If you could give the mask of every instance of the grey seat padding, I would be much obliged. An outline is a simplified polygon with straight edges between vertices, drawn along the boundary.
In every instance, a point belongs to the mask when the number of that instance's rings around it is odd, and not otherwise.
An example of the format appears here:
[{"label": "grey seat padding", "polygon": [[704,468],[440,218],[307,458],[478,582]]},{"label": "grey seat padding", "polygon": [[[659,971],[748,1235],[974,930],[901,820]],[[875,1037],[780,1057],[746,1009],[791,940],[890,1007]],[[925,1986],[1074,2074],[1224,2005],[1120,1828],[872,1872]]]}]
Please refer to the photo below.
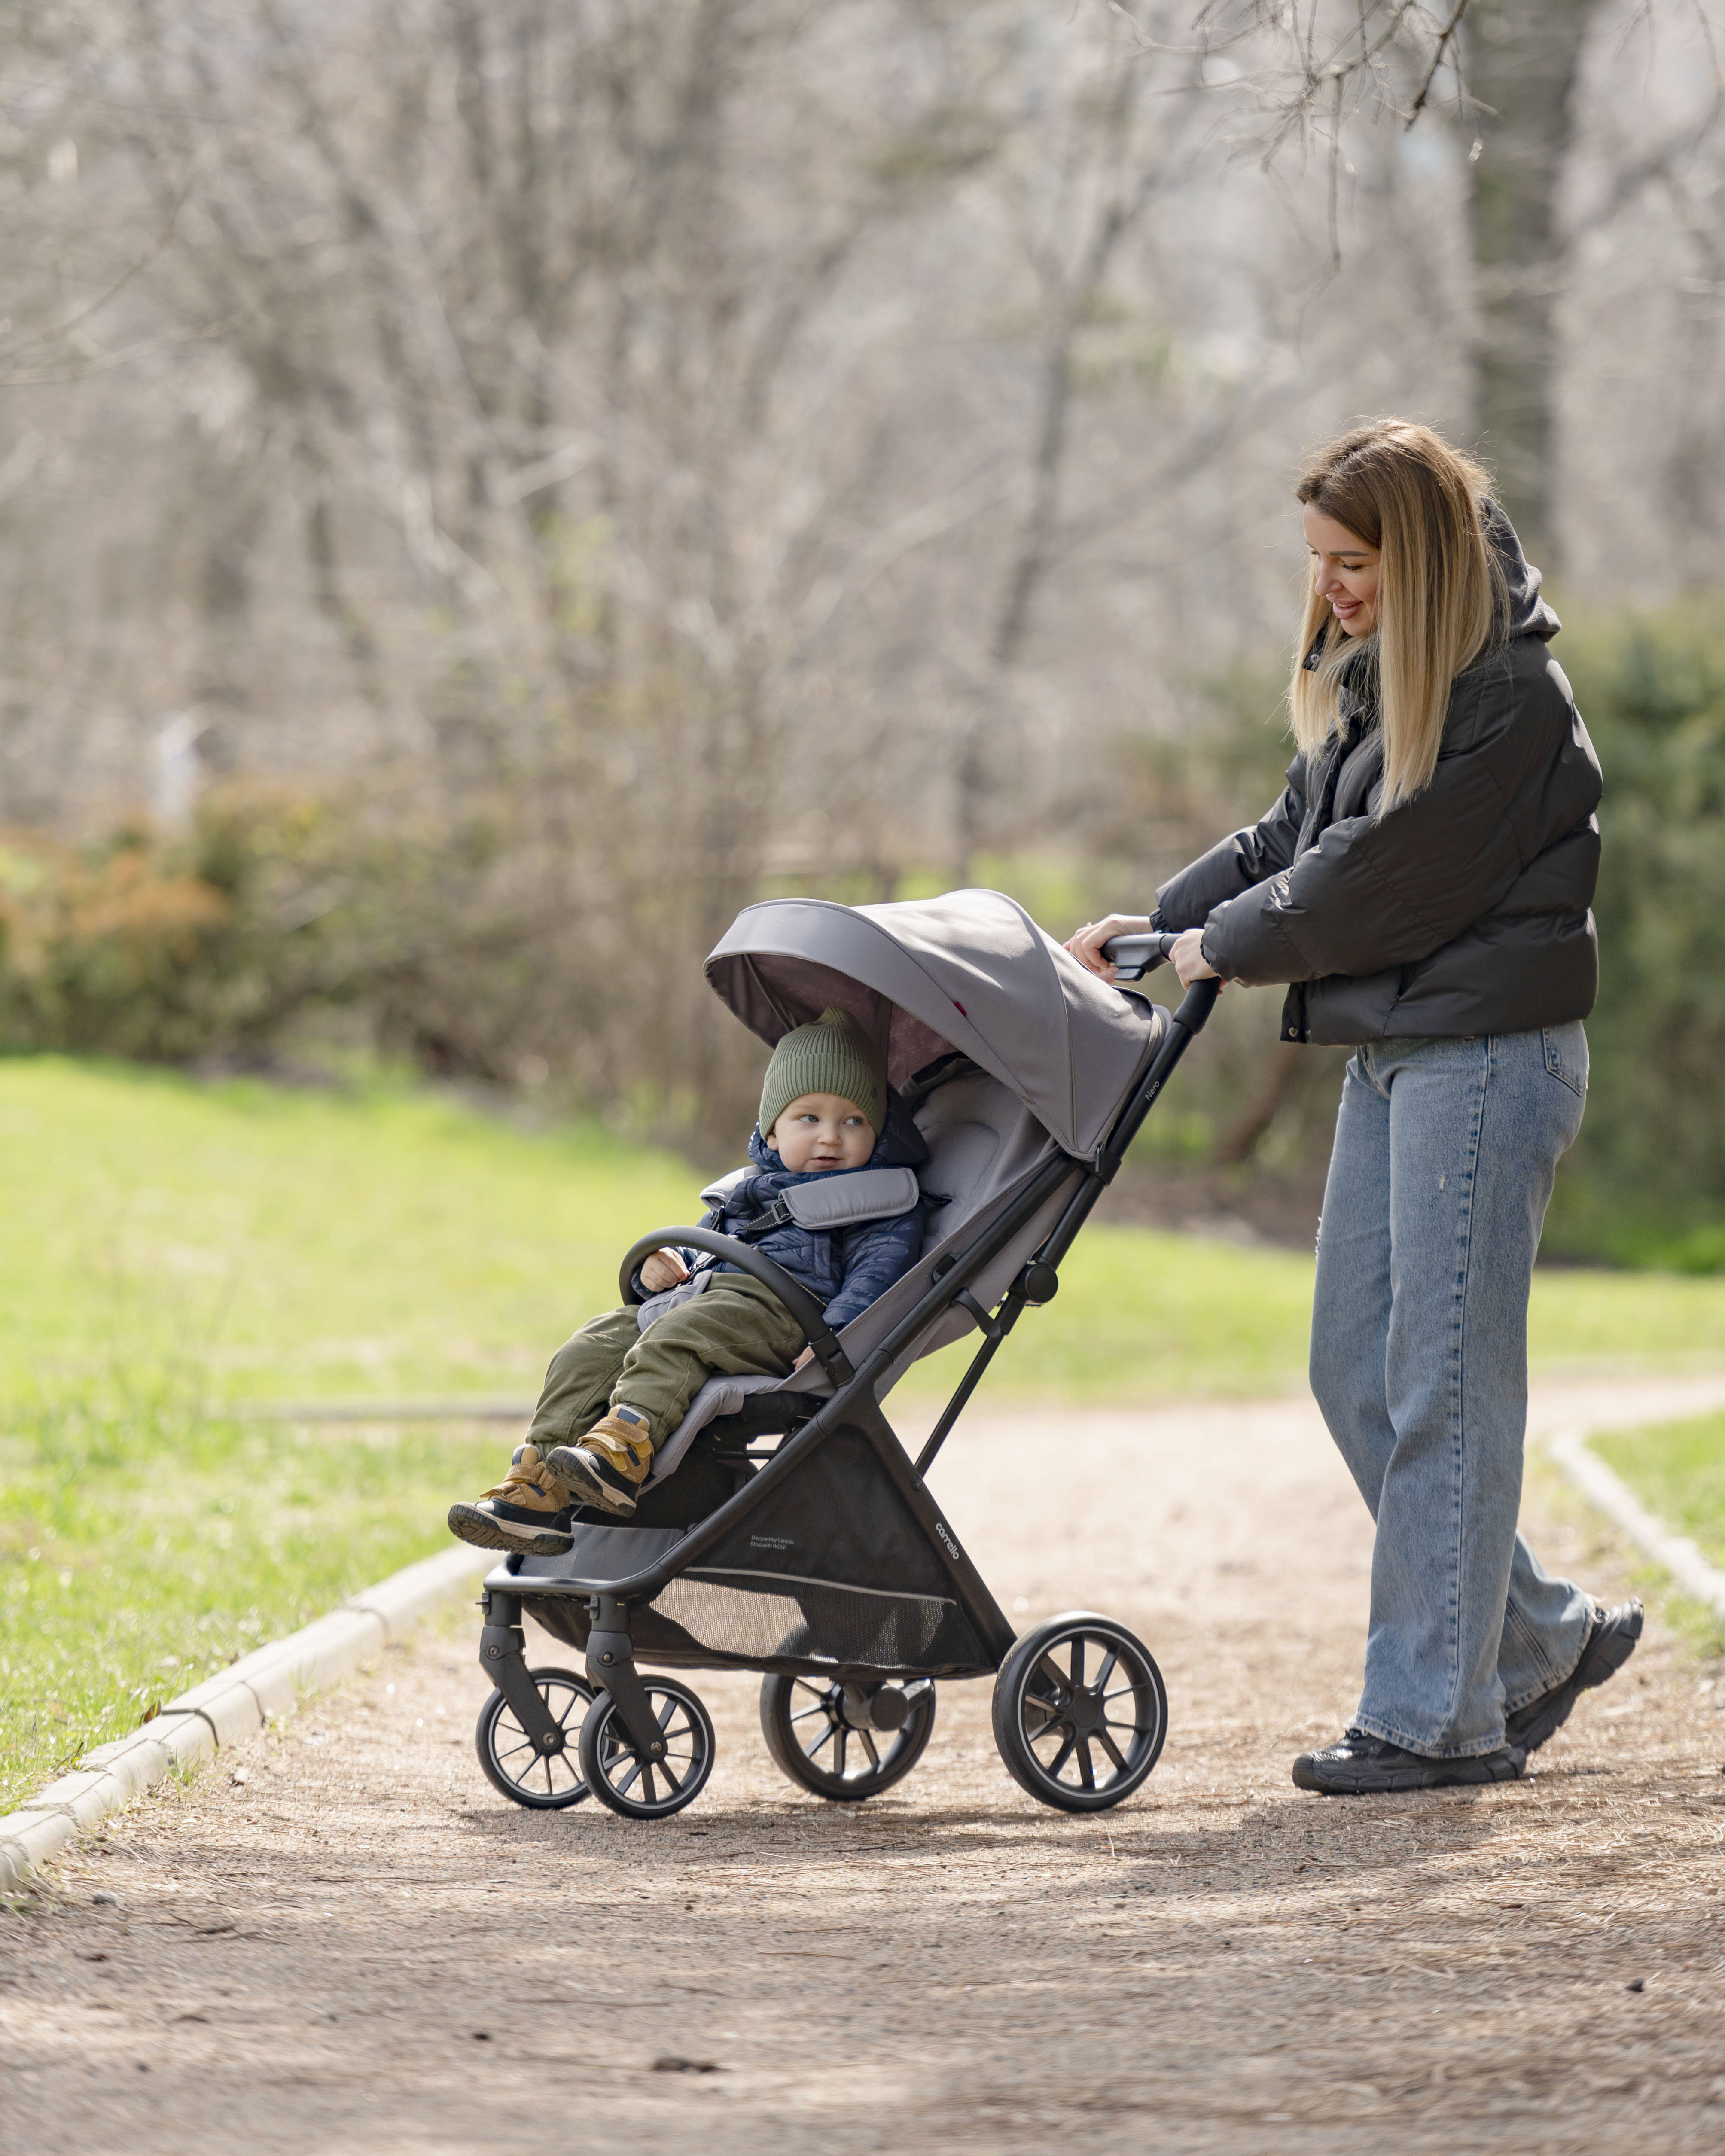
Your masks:
[{"label": "grey seat padding", "polygon": [[792,1220],[803,1229],[825,1231],[872,1220],[898,1217],[920,1203],[923,1189],[916,1171],[907,1166],[861,1169],[787,1187],[781,1194]]},{"label": "grey seat padding", "polygon": [[[979,1070],[955,1080],[931,1096],[916,1118],[931,1152],[917,1177],[923,1191],[950,1200],[932,1212],[929,1231],[917,1263],[839,1334],[840,1343],[855,1368],[928,1289],[932,1265],[945,1254],[967,1247],[976,1232],[1059,1150],[1045,1131],[1004,1085]],[[737,1411],[746,1394],[782,1384],[787,1391],[819,1396],[830,1391],[829,1382],[817,1363],[810,1363],[786,1379],[714,1376],[696,1392],[680,1424],[656,1452],[650,1477],[656,1481],[674,1471],[696,1436],[714,1418]],[[1065,1199],[1060,1193],[993,1263],[976,1286],[978,1299],[991,1306],[1051,1224]],[[896,1362],[880,1392],[883,1396],[912,1360],[973,1329],[974,1322],[963,1307],[949,1311]]]}]

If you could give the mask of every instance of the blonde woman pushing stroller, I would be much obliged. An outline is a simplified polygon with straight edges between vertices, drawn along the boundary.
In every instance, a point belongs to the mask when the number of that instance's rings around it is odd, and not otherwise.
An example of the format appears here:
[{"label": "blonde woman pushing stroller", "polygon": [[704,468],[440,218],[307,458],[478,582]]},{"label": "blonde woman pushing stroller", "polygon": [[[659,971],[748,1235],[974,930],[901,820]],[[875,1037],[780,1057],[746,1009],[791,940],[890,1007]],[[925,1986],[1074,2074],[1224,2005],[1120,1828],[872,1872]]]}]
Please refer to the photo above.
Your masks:
[{"label": "blonde woman pushing stroller", "polygon": [[1377,1523],[1363,1690],[1353,1723],[1335,1743],[1293,1763],[1297,1786],[1332,1794],[1512,1779],[1587,1691],[1623,1666],[1642,1629],[1638,1601],[1607,1609],[1569,1581],[1548,1576],[1517,1529],[1526,1411],[1526,1323],[1531,1271],[1558,1161],[1580,1127],[1589,1068],[1584,1023],[1596,995],[1597,759],[1549,644],[1561,627],[1480,468],[1425,427],[1387,418],[1346,434],[1314,455],[1297,484],[1312,575],[1289,700],[1297,751],[1283,796],[1260,823],[1234,833],[1158,889],[1156,911],[1086,924],[1067,947],[1091,971],[1112,978],[1103,945],[1134,930],[1183,931],[1171,955],[1180,979],[1286,984],[1283,1040],[1351,1045],[1322,1214],[1311,1347],[1311,1383],[1332,1434]]}]

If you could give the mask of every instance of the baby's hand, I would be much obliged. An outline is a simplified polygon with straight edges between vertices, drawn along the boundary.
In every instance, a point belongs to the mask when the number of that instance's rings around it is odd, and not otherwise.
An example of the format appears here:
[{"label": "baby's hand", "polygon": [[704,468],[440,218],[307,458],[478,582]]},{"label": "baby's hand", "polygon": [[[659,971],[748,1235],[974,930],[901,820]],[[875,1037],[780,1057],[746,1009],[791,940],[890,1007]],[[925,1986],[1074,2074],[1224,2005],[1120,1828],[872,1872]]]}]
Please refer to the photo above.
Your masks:
[{"label": "baby's hand", "polygon": [[651,1293],[660,1293],[670,1289],[691,1277],[688,1265],[675,1250],[666,1249],[654,1253],[644,1260],[640,1269],[642,1285]]}]

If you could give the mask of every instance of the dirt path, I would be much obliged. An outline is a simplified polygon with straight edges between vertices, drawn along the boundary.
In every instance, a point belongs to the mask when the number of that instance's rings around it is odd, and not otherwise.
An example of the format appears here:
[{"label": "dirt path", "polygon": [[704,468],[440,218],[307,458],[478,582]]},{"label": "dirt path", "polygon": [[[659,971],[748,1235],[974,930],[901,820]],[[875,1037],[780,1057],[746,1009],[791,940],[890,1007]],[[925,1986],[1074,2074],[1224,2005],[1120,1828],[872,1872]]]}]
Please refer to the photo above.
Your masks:
[{"label": "dirt path", "polygon": [[[1286,1404],[1070,1418],[1063,1434],[1086,1494],[1036,1498],[1045,1427],[980,1414],[953,1439],[937,1481],[987,1577],[1022,1621],[1078,1604],[1132,1622],[1163,1662],[1173,1709],[1165,1759],[1140,1796],[1110,1817],[1076,1820],[1040,1810],[1011,1784],[992,1749],[985,1686],[950,1686],[925,1763],[887,1799],[839,1809],[793,1790],[766,1759],[749,1678],[697,1678],[720,1732],[714,1780],[690,1812],[650,1828],[600,1811],[529,1815],[495,1798],[477,1774],[470,1732],[485,1690],[465,1628],[403,1651],[182,1790],[116,1820],[20,1915],[0,1919],[0,2138],[16,2156],[254,2149],[380,2156],[695,2148],[717,2156],[925,2151],[1367,2151],[1668,2152],[1725,2149],[1725,1683],[1657,1626],[1626,1676],[1579,1711],[1529,1782],[1490,1792],[1325,1802],[1291,1790],[1289,1756],[1342,1726],[1356,1694],[1369,1548],[1368,1525],[1309,1407]],[[1547,1556],[1607,1593],[1622,1586],[1625,1554],[1558,1497],[1536,1522]],[[1625,1420],[1701,1405],[1699,1394],[1642,1389],[1623,1404]],[[1575,1402],[1546,1396],[1537,1419],[1563,1420]]]}]

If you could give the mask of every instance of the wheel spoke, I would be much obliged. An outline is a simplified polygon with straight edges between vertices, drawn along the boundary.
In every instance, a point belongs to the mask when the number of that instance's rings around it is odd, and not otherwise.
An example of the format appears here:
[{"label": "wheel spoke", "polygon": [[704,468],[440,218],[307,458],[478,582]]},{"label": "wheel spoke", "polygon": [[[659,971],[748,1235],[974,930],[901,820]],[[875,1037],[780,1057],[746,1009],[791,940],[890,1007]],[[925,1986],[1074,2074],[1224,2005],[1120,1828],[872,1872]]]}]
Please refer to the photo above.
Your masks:
[{"label": "wheel spoke", "polygon": [[1085,1683],[1086,1648],[1086,1636],[1081,1633],[1074,1636],[1070,1643],[1070,1682],[1072,1689],[1076,1691],[1082,1688]]},{"label": "wheel spoke", "polygon": [[1106,1655],[1102,1666],[1097,1674],[1093,1689],[1098,1693],[1105,1696],[1107,1681],[1113,1672],[1118,1660],[1118,1649],[1111,1649]]},{"label": "wheel spoke", "polygon": [[1076,1740],[1081,1785],[1086,1791],[1093,1791],[1096,1786],[1094,1769],[1088,1738],[1081,1738]]},{"label": "wheel spoke", "polygon": [[1106,1753],[1118,1771],[1123,1773],[1127,1771],[1127,1761],[1104,1727],[1099,1728],[1095,1732],[1096,1739]]},{"label": "wheel spoke", "polygon": [[650,1761],[642,1762],[642,1792],[645,1801],[650,1804],[659,1801],[654,1779],[654,1767]]},{"label": "wheel spoke", "polygon": [[805,1748],[807,1756],[811,1761],[815,1760],[829,1743],[839,1739],[839,1757],[842,1768],[842,1724],[829,1720],[825,1732],[813,1746]]},{"label": "wheel spoke", "polygon": [[685,1777],[679,1778],[674,1772],[667,1757],[659,1762],[659,1770],[662,1774],[668,1786],[667,1794],[674,1795],[680,1790]]},{"label": "wheel spoke", "polygon": [[847,1745],[849,1732],[847,1727],[842,1723],[835,1725],[835,1771],[841,1778],[845,1774]]},{"label": "wheel spoke", "polygon": [[870,1732],[865,1730],[858,1732],[861,1741],[869,1755],[870,1759],[874,1768],[878,1770],[880,1765],[880,1755]]},{"label": "wheel spoke", "polygon": [[500,1748],[495,1754],[501,1763],[514,1758],[523,1750],[534,1750],[533,1747],[524,1738],[522,1742],[504,1749]]},{"label": "wheel spoke", "polygon": [[[1045,1673],[1057,1697],[1070,1690],[1070,1682],[1066,1675],[1060,1670],[1049,1654],[1044,1654],[1039,1660],[1034,1670],[1030,1674],[1031,1677]],[[1030,1679],[1027,1678],[1027,1692]]]},{"label": "wheel spoke", "polygon": [[820,1715],[830,1721],[830,1712],[824,1699],[815,1706],[791,1715],[788,1718],[793,1723]]},{"label": "wheel spoke", "polygon": [[642,1772],[646,1762],[637,1755],[634,1759],[628,1773],[620,1779],[612,1778],[612,1787],[620,1794],[627,1794]]},{"label": "wheel spoke", "polygon": [[1071,1756],[1077,1741],[1076,1734],[1069,1732],[1064,1743],[1056,1757],[1045,1766],[1045,1771],[1053,1779],[1057,1779],[1061,1770]]}]

